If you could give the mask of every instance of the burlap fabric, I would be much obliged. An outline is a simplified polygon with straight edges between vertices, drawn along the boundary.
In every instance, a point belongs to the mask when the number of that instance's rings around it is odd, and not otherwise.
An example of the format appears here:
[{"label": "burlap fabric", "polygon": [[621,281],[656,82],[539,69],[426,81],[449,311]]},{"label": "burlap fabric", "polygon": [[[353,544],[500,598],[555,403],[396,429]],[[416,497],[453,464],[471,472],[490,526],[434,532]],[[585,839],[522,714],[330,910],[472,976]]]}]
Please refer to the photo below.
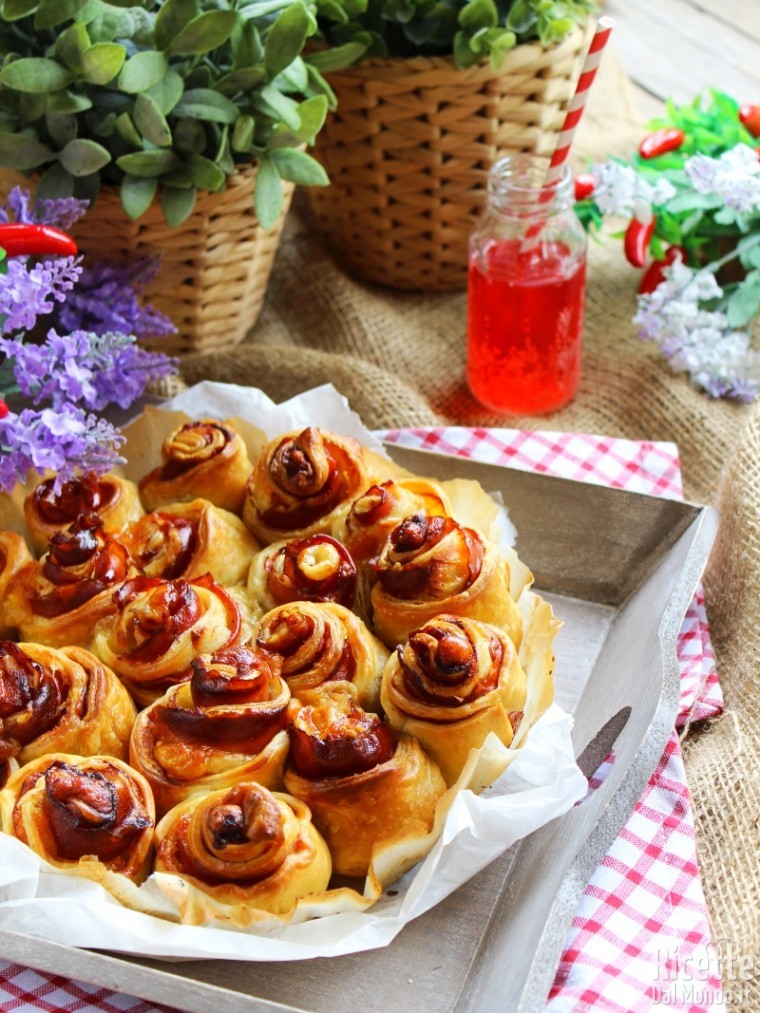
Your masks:
[{"label": "burlap fabric", "polygon": [[[669,371],[655,348],[641,342],[632,325],[637,277],[623,259],[619,243],[609,239],[590,250],[584,368],[580,393],[568,408],[543,418],[502,417],[483,411],[468,393],[464,383],[466,296],[405,294],[356,282],[340,271],[310,234],[308,222],[296,212],[290,219],[270,283],[265,311],[245,344],[229,354],[191,357],[182,364],[186,381],[211,378],[261,386],[277,400],[327,380],[336,383],[370,427],[431,424],[492,425],[593,432],[637,439],[673,440],[680,446],[686,495],[698,501],[718,502],[724,519],[707,578],[710,615],[727,703],[726,714],[706,728],[691,728],[685,744],[692,789],[704,883],[716,937],[734,954],[754,955],[754,978],[732,994],[736,1008],[760,1010],[760,764],[760,702],[760,418],[750,407],[711,400]],[[611,58],[604,62],[576,143],[577,157],[603,158],[608,154],[628,154],[641,136],[641,126],[628,81]]]}]

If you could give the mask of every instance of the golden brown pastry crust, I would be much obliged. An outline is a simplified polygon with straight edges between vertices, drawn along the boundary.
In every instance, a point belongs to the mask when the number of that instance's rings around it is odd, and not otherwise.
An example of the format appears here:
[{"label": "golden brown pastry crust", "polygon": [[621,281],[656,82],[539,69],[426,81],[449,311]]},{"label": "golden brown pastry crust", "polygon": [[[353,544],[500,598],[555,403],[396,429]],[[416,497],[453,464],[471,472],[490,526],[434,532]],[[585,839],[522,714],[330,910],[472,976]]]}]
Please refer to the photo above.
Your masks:
[{"label": "golden brown pastry crust", "polygon": [[370,711],[379,709],[380,683],[388,652],[357,616],[340,605],[329,603],[296,602],[275,609],[266,614],[256,628],[254,635],[257,646],[267,653],[280,658],[282,662],[282,673],[293,695],[297,696],[337,681],[346,681],[354,684],[361,706]]},{"label": "golden brown pastry crust", "polygon": [[259,549],[258,543],[238,517],[204,499],[196,499],[191,502],[170,504],[146,515],[127,527],[120,537],[137,568],[146,575],[166,579],[193,578],[209,572],[216,582],[226,587],[245,583],[252,559]]},{"label": "golden brown pastry crust", "polygon": [[257,601],[264,613],[281,605],[297,601],[332,602],[351,608],[355,598],[357,571],[351,556],[342,544],[329,535],[315,534],[304,538],[272,543],[257,554],[251,563],[247,585],[249,594]]},{"label": "golden brown pastry crust", "polygon": [[432,518],[417,514],[406,519],[394,529],[373,565],[378,577],[371,593],[374,629],[378,637],[391,648],[406,641],[409,633],[442,612],[479,619],[504,629],[518,647],[522,633],[522,622],[518,608],[510,594],[510,578],[508,565],[489,542],[475,530],[463,527],[451,518],[438,517]]},{"label": "golden brown pastry crust", "polygon": [[94,628],[90,649],[119,676],[139,705],[146,706],[156,700],[171,686],[190,679],[192,660],[247,640],[249,631],[244,626],[237,606],[226,591],[206,575],[191,581],[169,581],[142,576],[135,577],[125,583],[114,596],[115,611]]},{"label": "golden brown pastry crust", "polygon": [[49,753],[70,753],[82,756],[107,755],[127,759],[129,738],[136,715],[136,709],[128,693],[114,673],[87,650],[77,647],[52,648],[36,644],[0,642],[0,737],[13,745],[13,752],[21,765]]},{"label": "golden brown pastry crust", "polygon": [[526,677],[511,639],[497,627],[474,620],[443,614],[411,633],[406,644],[391,655],[384,672],[381,694],[382,706],[392,726],[399,731],[415,737],[439,766],[448,786],[457,780],[472,749],[481,747],[490,732],[508,747],[522,718],[526,700]]},{"label": "golden brown pastry crust", "polygon": [[20,535],[6,531],[0,531],[0,637],[5,638],[15,633],[14,625],[8,621],[5,603],[9,590],[14,584],[19,571],[26,565],[32,562],[32,557],[26,542]]},{"label": "golden brown pastry crust", "polygon": [[99,476],[91,473],[65,482],[58,494],[54,490],[54,478],[42,479],[26,497],[23,505],[26,524],[34,550],[39,556],[47,550],[50,538],[58,531],[63,530],[75,521],[80,514],[96,514],[101,518],[105,531],[118,534],[126,524],[136,520],[144,513],[137,487],[133,482],[113,474]]},{"label": "golden brown pastry crust", "polygon": [[446,790],[445,782],[436,764],[425,754],[417,741],[405,734],[398,737],[377,716],[360,711],[348,696],[342,702],[336,694],[299,710],[293,704],[291,720],[291,758],[286,766],[284,778],[287,791],[307,804],[331,851],[335,873],[351,876],[366,876],[375,849],[389,847],[392,843],[425,836],[432,828],[437,802]]},{"label": "golden brown pastry crust", "polygon": [[152,796],[146,781],[123,761],[109,756],[82,757],[65,753],[52,753],[31,761],[10,777],[0,796],[0,821],[3,831],[19,839],[54,867],[100,881],[108,888],[107,873],[116,873],[138,883],[149,873],[155,815]]},{"label": "golden brown pastry crust", "polygon": [[59,647],[87,644],[93,628],[98,621],[115,611],[113,593],[134,570],[124,546],[113,536],[105,532],[97,515],[80,515],[77,521],[64,531],[57,532],[51,539],[48,552],[38,561],[32,561],[19,570],[6,597],[4,612],[5,618],[24,641]]},{"label": "golden brown pastry crust", "polygon": [[271,789],[282,788],[282,770],[288,750],[288,736],[285,730],[290,691],[270,659],[248,646],[238,646],[194,661],[191,681],[174,687],[139,715],[130,741],[130,763],[146,777],[154,793],[157,811],[161,815],[190,796],[226,788],[242,781],[255,781]]},{"label": "golden brown pastry crust", "polygon": [[242,508],[246,485],[252,469],[245,444],[240,435],[228,424],[209,419],[202,419],[185,423],[169,435],[162,445],[163,465],[146,475],[139,483],[140,496],[147,511],[154,511],[165,505],[203,498],[226,510],[239,515]]},{"label": "golden brown pastry crust", "polygon": [[300,898],[325,891],[331,874],[330,854],[324,841],[312,823],[308,807],[284,793],[271,793],[258,783],[248,782],[193,798],[171,810],[156,827],[156,871],[181,877],[184,883],[172,882],[173,877],[159,877],[159,887],[178,903],[181,921],[199,925],[216,917],[242,926],[260,919],[263,911],[282,916],[292,911]]},{"label": "golden brown pastry crust", "polygon": [[339,509],[371,483],[363,449],[356,440],[327,432],[315,426],[304,430],[288,432],[270,442],[258,460],[248,483],[243,510],[243,519],[247,526],[264,545],[277,541],[299,538],[318,533],[330,533]]}]

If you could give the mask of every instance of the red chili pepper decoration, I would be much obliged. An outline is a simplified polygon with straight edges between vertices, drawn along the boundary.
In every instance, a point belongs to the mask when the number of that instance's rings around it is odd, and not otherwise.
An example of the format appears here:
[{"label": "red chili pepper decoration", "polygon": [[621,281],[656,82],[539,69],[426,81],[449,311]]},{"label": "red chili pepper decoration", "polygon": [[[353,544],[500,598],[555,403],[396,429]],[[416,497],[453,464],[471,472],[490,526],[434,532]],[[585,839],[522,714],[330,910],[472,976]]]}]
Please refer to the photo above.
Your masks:
[{"label": "red chili pepper decoration", "polygon": [[760,106],[748,103],[741,106],[739,112],[739,120],[755,138],[760,137]]},{"label": "red chili pepper decoration", "polygon": [[0,245],[9,257],[46,254],[60,256],[74,256],[79,251],[75,242],[66,232],[52,226],[46,225],[18,223],[0,224]]},{"label": "red chili pepper decoration", "polygon": [[6,417],[9,413],[9,409],[7,405],[4,400],[0,399],[0,420]]},{"label": "red chili pepper decoration", "polygon": [[592,195],[595,189],[597,181],[595,176],[590,173],[582,173],[575,176],[574,183],[574,195],[576,201],[584,200]]},{"label": "red chili pepper decoration", "polygon": [[639,286],[638,290],[640,294],[647,294],[655,290],[661,282],[665,280],[664,275],[665,268],[671,265],[680,253],[681,259],[685,259],[685,250],[679,246],[670,246],[666,251],[664,259],[660,260],[654,260],[643,274]]},{"label": "red chili pepper decoration", "polygon": [[668,152],[678,149],[686,138],[683,131],[677,128],[664,128],[647,135],[641,142],[638,149],[641,157],[645,159],[651,159]]},{"label": "red chili pepper decoration", "polygon": [[643,267],[645,263],[649,244],[655,229],[655,220],[653,216],[646,224],[635,218],[631,220],[626,231],[624,241],[624,250],[626,258],[633,267]]}]

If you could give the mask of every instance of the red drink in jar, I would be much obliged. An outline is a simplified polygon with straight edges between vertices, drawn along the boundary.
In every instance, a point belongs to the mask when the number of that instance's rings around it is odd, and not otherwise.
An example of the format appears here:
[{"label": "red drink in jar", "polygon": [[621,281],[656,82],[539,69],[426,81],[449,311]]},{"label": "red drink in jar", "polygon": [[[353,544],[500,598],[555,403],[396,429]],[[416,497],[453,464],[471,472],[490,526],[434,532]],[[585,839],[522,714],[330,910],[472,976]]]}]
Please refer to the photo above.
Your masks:
[{"label": "red drink in jar", "polygon": [[486,407],[501,412],[533,414],[554,411],[570,401],[579,387],[585,287],[586,237],[573,209],[571,170],[550,188],[542,185],[546,168],[532,156],[518,156],[497,161],[489,176],[489,201],[486,213],[473,234],[470,244],[467,379],[472,393]]}]

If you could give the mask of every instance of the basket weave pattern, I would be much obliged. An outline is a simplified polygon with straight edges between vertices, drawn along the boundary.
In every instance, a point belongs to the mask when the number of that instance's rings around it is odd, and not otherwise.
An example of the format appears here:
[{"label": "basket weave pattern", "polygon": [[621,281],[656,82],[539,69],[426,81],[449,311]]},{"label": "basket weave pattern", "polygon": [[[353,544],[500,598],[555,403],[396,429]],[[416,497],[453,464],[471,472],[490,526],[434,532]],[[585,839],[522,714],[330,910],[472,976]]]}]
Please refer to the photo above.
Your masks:
[{"label": "basket weave pattern", "polygon": [[240,344],[260,313],[286,213],[292,197],[293,185],[285,182],[285,206],[277,224],[270,230],[262,230],[252,206],[256,167],[246,167],[228,179],[224,193],[199,192],[194,212],[179,227],[168,226],[156,201],[137,221],[130,221],[121,208],[118,191],[104,188],[96,204],[71,231],[84,255],[111,261],[142,255],[160,255],[161,261],[158,276],[146,290],[145,298],[169,317],[179,333],[157,341],[155,347],[171,353],[220,351]]},{"label": "basket weave pattern", "polygon": [[312,220],[336,259],[351,275],[402,289],[445,290],[466,285],[467,237],[482,207],[485,182],[489,168],[500,155],[520,151],[550,154],[560,131],[585,49],[586,33],[579,27],[556,46],[545,50],[539,43],[524,43],[510,52],[498,73],[488,63],[461,70],[447,57],[371,60],[354,68],[328,75],[339,105],[318,137],[313,154],[322,162],[331,180],[330,188],[312,188],[307,195]]}]

